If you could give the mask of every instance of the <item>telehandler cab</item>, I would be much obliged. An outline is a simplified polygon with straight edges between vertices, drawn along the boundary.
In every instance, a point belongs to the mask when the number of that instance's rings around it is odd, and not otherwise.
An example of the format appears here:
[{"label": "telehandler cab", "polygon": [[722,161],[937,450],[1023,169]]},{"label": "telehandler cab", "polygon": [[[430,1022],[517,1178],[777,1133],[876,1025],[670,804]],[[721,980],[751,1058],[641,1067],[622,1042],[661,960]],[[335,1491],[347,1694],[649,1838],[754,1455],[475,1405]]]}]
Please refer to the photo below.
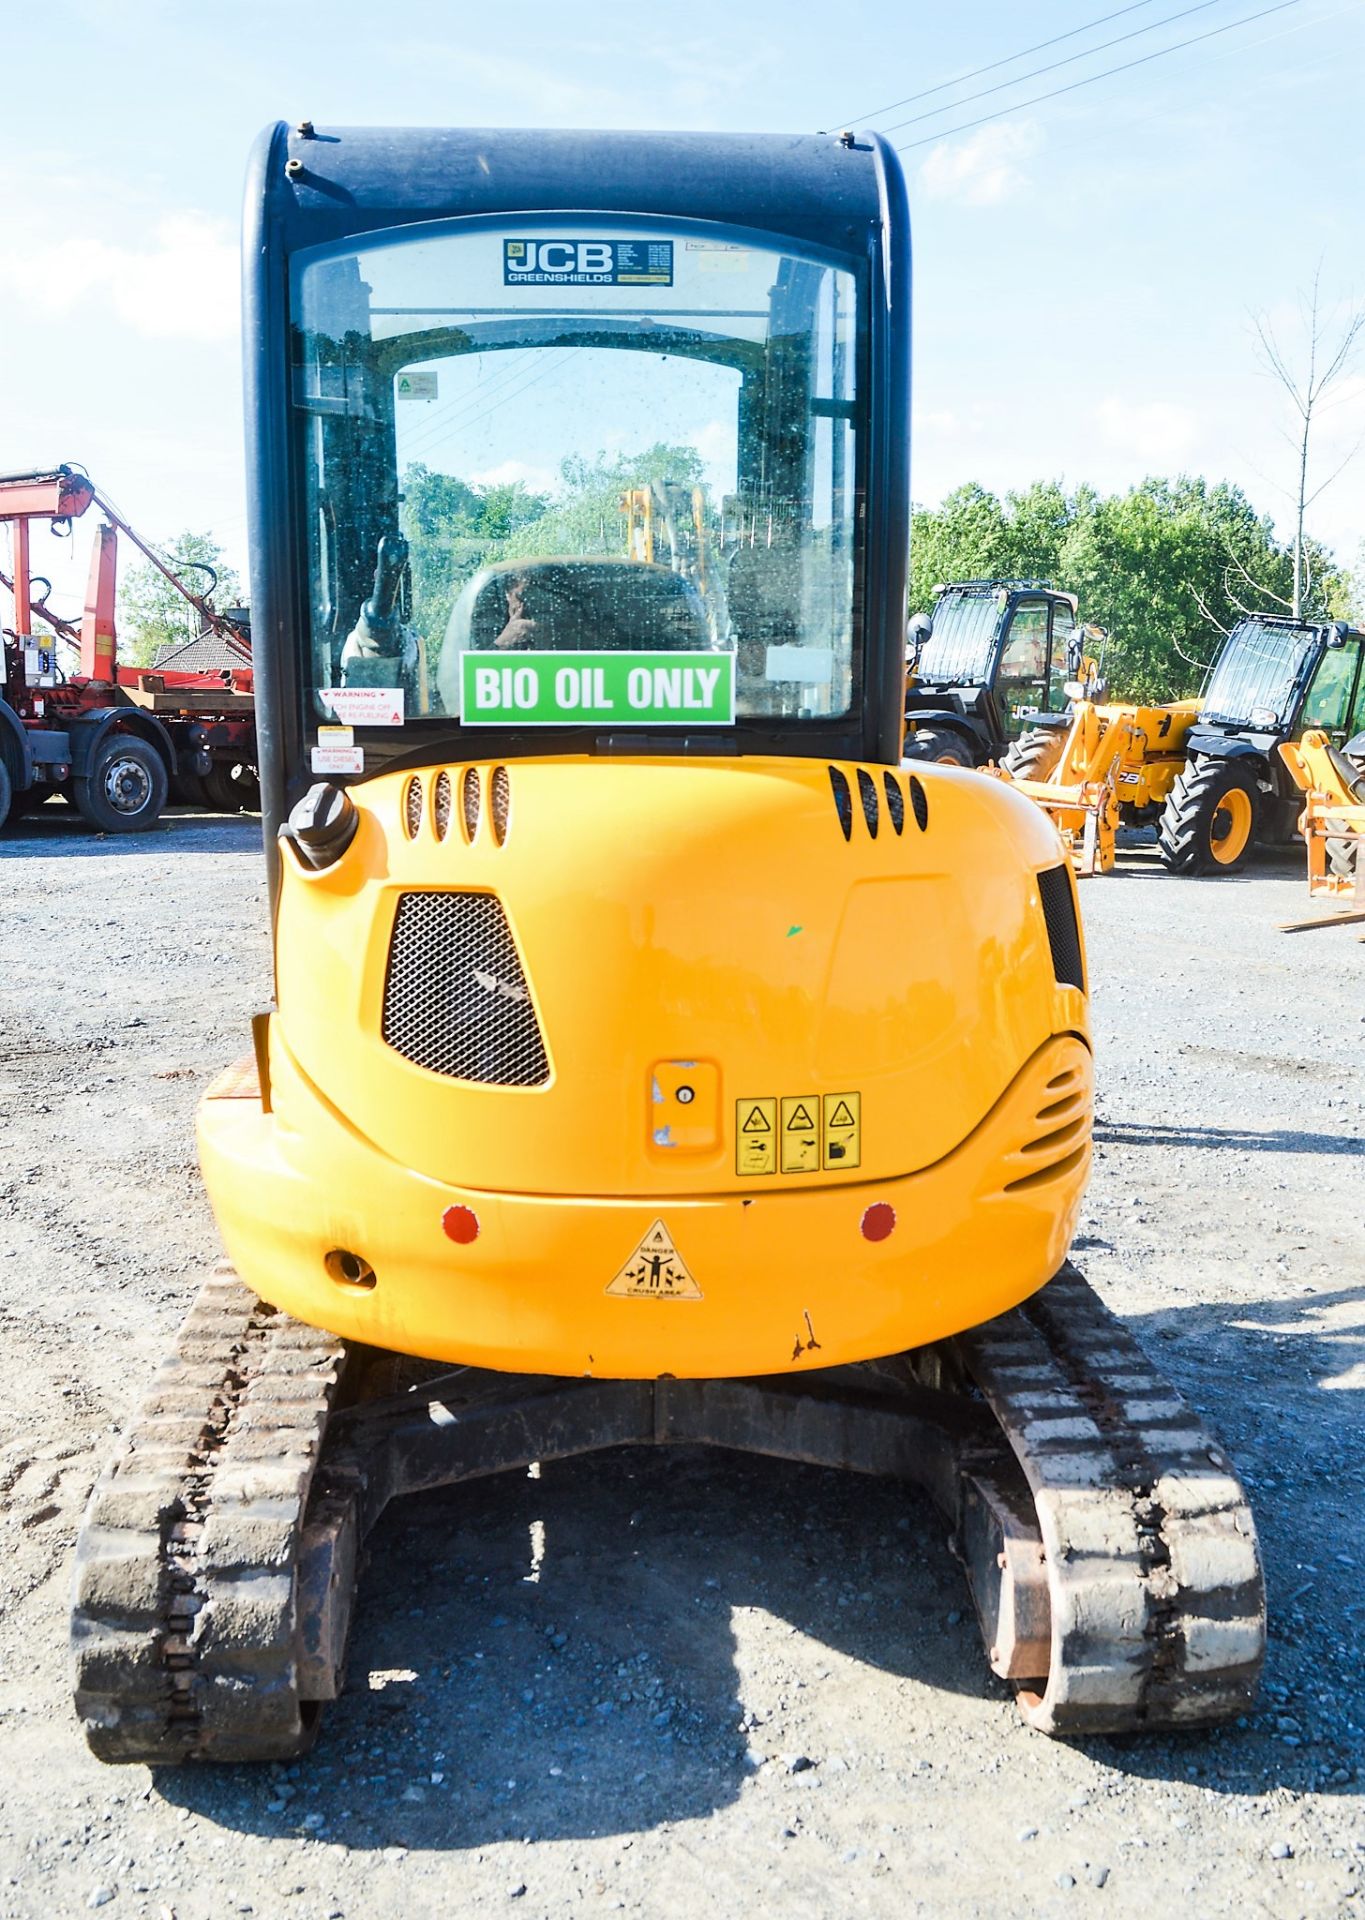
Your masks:
[{"label": "telehandler cab", "polygon": [[906,693],[905,757],[976,767],[1001,758],[1027,725],[1036,726],[1038,714],[1064,715],[1068,702],[1066,686],[1081,669],[1081,629],[1076,625],[1077,598],[1035,581],[972,581],[939,586],[928,627],[916,635]]},{"label": "telehandler cab", "polygon": [[1362,669],[1362,634],[1341,621],[1313,622],[1259,615],[1242,619],[1227,636],[1212,669],[1195,724],[1186,741],[1187,763],[1165,802],[1158,833],[1159,858],[1170,871],[1215,874],[1231,872],[1243,865],[1257,839],[1282,844],[1293,838],[1300,805],[1297,784],[1277,748],[1298,740],[1307,728],[1322,730],[1336,748],[1365,727],[1365,673]]},{"label": "telehandler cab", "polygon": [[[1090,1160],[1092,1057],[1076,889],[1049,822],[1003,785],[932,767],[902,771],[910,276],[905,190],[895,154],[877,138],[314,129],[269,130],[247,188],[247,395],[256,655],[275,928],[276,1005],[200,1108],[200,1159],[233,1267],[206,1286],[89,1508],[78,1544],[73,1632],[77,1708],[94,1751],[109,1760],[278,1759],[304,1750],[342,1680],[358,1553],[385,1502],[402,1493],[604,1447],[697,1442],[905,1477],[930,1490],[961,1553],[991,1660],[1032,1724],[1053,1734],[1185,1724],[1242,1712],[1253,1694],[1265,1638],[1261,1573],[1247,1502],[1224,1455],[1065,1258]],[[446,476],[466,529],[492,486],[528,480],[498,538],[424,532],[411,506],[419,468]],[[648,554],[622,551],[621,488],[592,457],[603,445],[650,457],[663,489]]]}]

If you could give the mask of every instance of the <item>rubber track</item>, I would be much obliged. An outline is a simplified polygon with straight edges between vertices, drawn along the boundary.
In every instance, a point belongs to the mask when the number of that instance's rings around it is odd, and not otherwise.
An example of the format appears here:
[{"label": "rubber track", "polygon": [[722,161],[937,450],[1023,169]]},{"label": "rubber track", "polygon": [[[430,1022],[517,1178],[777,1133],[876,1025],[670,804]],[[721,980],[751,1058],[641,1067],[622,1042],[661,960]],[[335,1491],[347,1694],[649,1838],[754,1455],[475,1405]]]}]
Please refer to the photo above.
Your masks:
[{"label": "rubber track", "polygon": [[72,1633],[77,1709],[93,1752],[103,1760],[156,1762],[289,1758],[310,1745],[316,1711],[300,1700],[295,1655],[294,1569],[299,1532],[344,1351],[340,1340],[277,1314],[222,1268],[201,1290],[120,1450],[93,1490],[77,1543]]},{"label": "rubber track", "polygon": [[1040,1731],[1061,1735],[1158,1729],[1225,1719],[1250,1707],[1265,1651],[1265,1600],[1255,1529],[1245,1495],[1225,1456],[1178,1393],[1156,1373],[1127,1329],[1106,1309],[1080,1274],[1068,1265],[1024,1307],[957,1338],[954,1344],[999,1422],[1031,1485],[1049,1569],[1053,1643],[1049,1674],[1019,1697],[1024,1716]]}]

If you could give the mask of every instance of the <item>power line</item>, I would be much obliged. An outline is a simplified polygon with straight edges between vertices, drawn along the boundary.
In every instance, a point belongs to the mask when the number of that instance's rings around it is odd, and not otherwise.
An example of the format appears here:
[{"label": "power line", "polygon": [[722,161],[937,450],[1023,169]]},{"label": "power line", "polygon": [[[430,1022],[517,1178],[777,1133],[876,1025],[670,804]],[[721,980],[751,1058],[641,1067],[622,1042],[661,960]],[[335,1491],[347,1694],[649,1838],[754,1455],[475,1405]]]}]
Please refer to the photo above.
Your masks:
[{"label": "power line", "polygon": [[[571,349],[559,359],[555,360],[534,374],[521,385],[504,393],[489,406],[471,418],[459,419],[445,423],[446,427],[457,426],[463,436],[467,436],[474,426],[478,425],[490,414],[512,399],[518,397],[532,386],[563,368],[574,356],[577,349]],[[405,449],[410,459],[412,449]]]},{"label": "power line", "polygon": [[[1273,43],[1314,27],[1325,25],[1350,13],[1358,13],[1365,0],[1349,0],[1348,4],[1329,14],[1311,17],[1233,49],[1218,50],[1209,57],[1213,60],[1237,52],[1244,52]],[[1262,74],[1258,85],[1250,83],[1238,91],[1236,98],[1239,105],[1281,81],[1309,71],[1309,64],[1295,68],[1278,68],[1272,73]],[[1151,111],[1145,102],[1132,108],[1116,120],[1106,121],[1107,131],[1131,125]],[[1049,143],[1049,154],[1055,154],[1091,142],[1090,134],[1077,134],[1073,139]],[[1164,103],[1169,111],[1173,103],[1169,95]]]},{"label": "power line", "polygon": [[945,106],[933,109],[880,129],[885,134],[942,114],[952,112],[970,103],[1080,60],[1084,60],[1141,35],[1156,31],[1213,5],[1222,4],[1224,0],[1198,0],[1196,4],[1164,18],[1115,37],[1110,40],[1021,74],[1009,80],[965,96]]},{"label": "power line", "polygon": [[905,152],[938,142],[1040,103],[1061,96],[1122,72],[1127,71],[1184,48],[1224,34],[1236,28],[1300,4],[1300,0],[1278,0],[1278,4],[1263,9],[1220,27],[1175,43],[1103,71],[972,120],[902,145],[896,151]]},{"label": "power line", "polygon": [[[509,389],[535,369],[538,350],[533,348],[505,349],[512,363],[487,380],[480,381],[475,390],[452,397],[433,410],[428,417],[416,423],[407,443],[409,454],[425,448],[451,430],[473,425],[493,408],[483,406],[494,394],[510,397],[504,390]],[[561,358],[555,365],[565,364]]]},{"label": "power line", "polygon": [[867,124],[884,114],[970,81],[992,71],[1077,36],[1148,5],[1155,4],[1155,0],[1132,0],[1132,3],[1067,32],[1021,50],[1014,54],[997,60],[867,113],[856,115],[834,124],[854,127]]}]

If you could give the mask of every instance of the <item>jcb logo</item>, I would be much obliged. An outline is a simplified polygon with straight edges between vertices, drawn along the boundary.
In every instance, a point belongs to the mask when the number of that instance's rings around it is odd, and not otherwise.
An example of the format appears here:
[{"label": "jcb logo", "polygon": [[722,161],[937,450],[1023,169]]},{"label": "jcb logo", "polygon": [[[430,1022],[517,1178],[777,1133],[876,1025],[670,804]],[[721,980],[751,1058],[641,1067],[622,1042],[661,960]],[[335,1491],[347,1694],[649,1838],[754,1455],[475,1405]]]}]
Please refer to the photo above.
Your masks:
[{"label": "jcb logo", "polygon": [[605,241],[528,240],[507,243],[506,266],[510,272],[520,275],[592,275],[611,276],[614,264],[613,244]]}]

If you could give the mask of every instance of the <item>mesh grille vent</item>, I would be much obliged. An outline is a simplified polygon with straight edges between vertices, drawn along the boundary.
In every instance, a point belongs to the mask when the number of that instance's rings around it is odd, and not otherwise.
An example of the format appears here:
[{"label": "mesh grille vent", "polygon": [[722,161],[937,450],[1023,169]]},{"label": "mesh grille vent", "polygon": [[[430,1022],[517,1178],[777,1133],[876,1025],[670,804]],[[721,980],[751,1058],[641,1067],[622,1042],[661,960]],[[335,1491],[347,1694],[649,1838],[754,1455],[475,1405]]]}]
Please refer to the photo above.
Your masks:
[{"label": "mesh grille vent", "polygon": [[404,1057],[437,1074],[488,1085],[537,1086],[550,1077],[545,1048],[515,944],[500,902],[493,895],[467,892],[407,892],[400,897],[391,943],[383,1006],[382,1032],[385,1042]]},{"label": "mesh grille vent", "polygon": [[494,837],[498,845],[502,845],[506,837],[510,812],[510,778],[506,766],[498,765],[492,772],[490,784],[490,808]]},{"label": "mesh grille vent", "polygon": [[408,839],[415,839],[421,827],[423,808],[423,786],[420,778],[414,777],[407,782],[403,798],[403,824]]},{"label": "mesh grille vent", "polygon": [[1079,929],[1071,880],[1065,865],[1038,873],[1037,877],[1056,980],[1085,992],[1085,985]]},{"label": "mesh grille vent", "polygon": [[461,783],[461,803],[463,826],[466,839],[472,841],[476,833],[480,815],[481,791],[478,770],[471,767],[465,770]]},{"label": "mesh grille vent", "polygon": [[887,811],[896,835],[903,833],[905,815],[904,798],[898,782],[889,771],[883,774]]},{"label": "mesh grille vent", "polygon": [[857,774],[861,804],[870,837],[876,839],[879,827],[880,812],[875,782],[870,773],[860,768]]},{"label": "mesh grille vent", "polygon": [[922,831],[927,830],[928,818],[928,803],[925,791],[918,777],[912,774],[908,783],[911,804],[917,826]]},{"label": "mesh grille vent", "polygon": [[836,811],[845,841],[851,839],[852,825],[852,805],[849,784],[843,773],[837,767],[829,766],[829,773]]},{"label": "mesh grille vent", "polygon": [[447,837],[451,820],[453,801],[451,778],[443,769],[438,775],[434,786],[433,803],[433,813],[436,831],[439,838],[443,840]]}]

